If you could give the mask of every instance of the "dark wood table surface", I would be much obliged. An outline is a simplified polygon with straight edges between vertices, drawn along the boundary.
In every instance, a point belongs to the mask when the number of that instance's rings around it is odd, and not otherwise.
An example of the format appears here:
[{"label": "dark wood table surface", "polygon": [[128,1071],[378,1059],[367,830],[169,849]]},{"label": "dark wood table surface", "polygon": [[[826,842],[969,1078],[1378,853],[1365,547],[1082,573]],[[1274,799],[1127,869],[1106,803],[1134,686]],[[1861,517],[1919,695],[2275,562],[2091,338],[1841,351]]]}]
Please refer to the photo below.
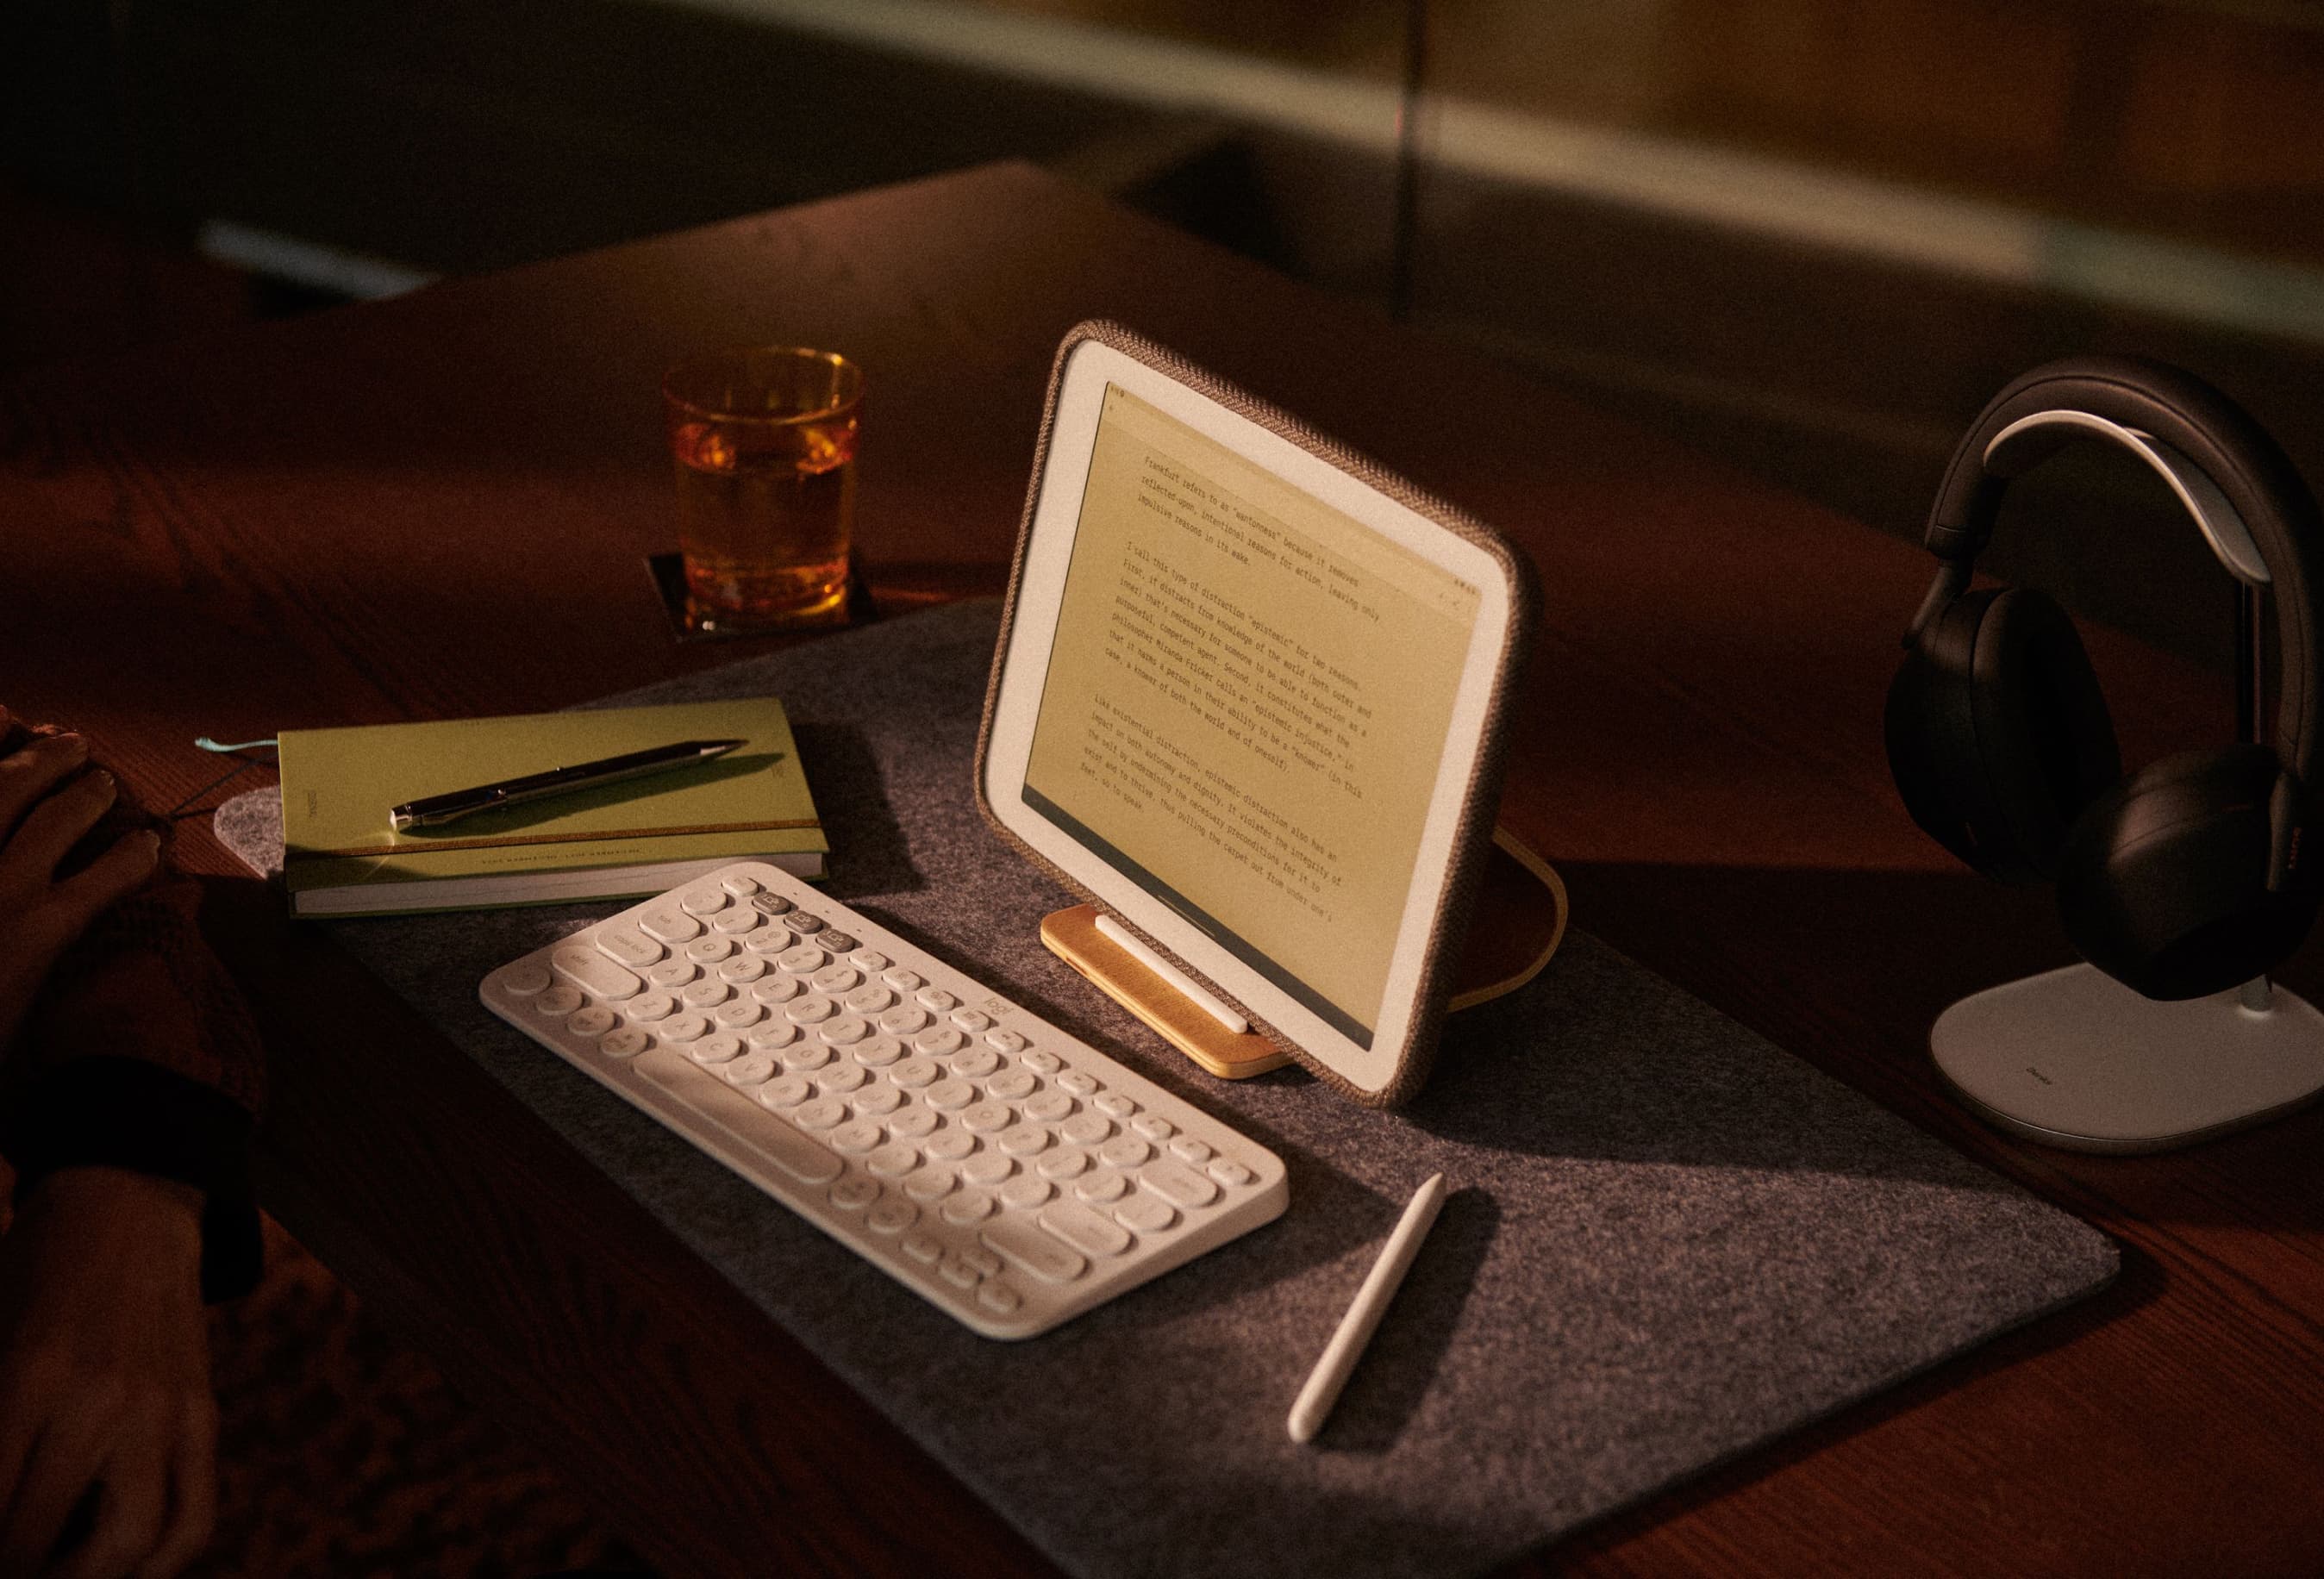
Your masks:
[{"label": "dark wood table surface", "polygon": [[[1880,699],[1931,563],[1915,549],[1588,411],[1473,356],[1415,337],[1021,166],[1002,166],[751,219],[22,383],[0,403],[0,701],[90,729],[149,802],[176,804],[218,771],[188,743],[314,725],[551,708],[752,651],[671,642],[641,563],[673,540],[656,380],[678,354],[724,341],[789,341],[843,348],[870,369],[860,547],[883,610],[997,586],[1015,531],[1052,350],[1076,319],[1114,317],[1295,411],[1505,529],[1539,565],[1547,613],[1519,724],[1503,817],[1565,873],[1579,923],[1819,1067],[2121,1240],[2125,1271],[2109,1291],[1626,1512],[1518,1566],[1527,1571],[2286,1573],[2324,1563],[2324,1111],[2172,1156],[2113,1160],[2043,1150],[1985,1131],[1942,1095],[1924,1047],[1930,1021],[1954,997],[2070,958],[2045,893],[1994,888],[1951,866],[1902,814],[1879,748]],[[258,1164],[265,1205],[675,1574],[1044,1571],[1038,1554],[465,1058],[238,870],[195,818],[183,826],[179,859],[213,875],[216,928],[270,1034],[274,1095]],[[2091,639],[2132,756],[2228,737],[2229,685],[2101,633]],[[2284,979],[2315,997],[2324,956],[2311,942]]]}]

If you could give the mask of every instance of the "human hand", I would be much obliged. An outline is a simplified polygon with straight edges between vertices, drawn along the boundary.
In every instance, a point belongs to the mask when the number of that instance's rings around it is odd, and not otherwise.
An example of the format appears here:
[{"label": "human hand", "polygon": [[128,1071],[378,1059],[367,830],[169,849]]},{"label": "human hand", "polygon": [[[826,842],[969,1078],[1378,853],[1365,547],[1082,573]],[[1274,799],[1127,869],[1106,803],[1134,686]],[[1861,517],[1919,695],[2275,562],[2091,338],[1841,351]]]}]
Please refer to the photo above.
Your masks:
[{"label": "human hand", "polygon": [[[0,744],[0,1049],[10,1044],[48,971],[99,913],[144,882],[158,865],[159,838],[149,831],[126,834],[86,867],[60,882],[55,872],[68,852],[111,808],[118,791],[111,775],[102,771],[81,772],[88,756],[87,741],[75,734],[34,732],[11,751]],[[0,706],[0,743],[9,737],[14,719]]]},{"label": "human hand", "polygon": [[[46,1177],[27,1197],[14,1227],[0,1243],[0,1577],[52,1574],[58,1579],[162,1579],[180,1572],[208,1543],[214,1512],[217,1416],[210,1389],[205,1316],[198,1290],[200,1194],[171,1182],[110,1168],[69,1168]],[[86,1526],[85,1537],[57,1551],[69,1526]]]}]

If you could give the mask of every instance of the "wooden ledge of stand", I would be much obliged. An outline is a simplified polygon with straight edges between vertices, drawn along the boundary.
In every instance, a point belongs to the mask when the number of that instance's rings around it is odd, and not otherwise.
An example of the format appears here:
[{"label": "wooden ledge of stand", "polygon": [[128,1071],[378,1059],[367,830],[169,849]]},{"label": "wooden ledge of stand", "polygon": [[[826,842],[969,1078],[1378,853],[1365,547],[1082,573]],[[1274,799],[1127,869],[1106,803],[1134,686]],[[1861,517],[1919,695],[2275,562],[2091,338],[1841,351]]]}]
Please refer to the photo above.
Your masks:
[{"label": "wooden ledge of stand", "polygon": [[[1566,889],[1552,867],[1503,827],[1496,827],[1448,1006],[1456,1012],[1515,991],[1541,972],[1561,942],[1569,915]],[[1256,1031],[1234,1032],[1097,929],[1098,907],[1084,905],[1051,913],[1041,925],[1044,944],[1210,1074],[1226,1079],[1245,1078],[1283,1067],[1291,1055]]]}]

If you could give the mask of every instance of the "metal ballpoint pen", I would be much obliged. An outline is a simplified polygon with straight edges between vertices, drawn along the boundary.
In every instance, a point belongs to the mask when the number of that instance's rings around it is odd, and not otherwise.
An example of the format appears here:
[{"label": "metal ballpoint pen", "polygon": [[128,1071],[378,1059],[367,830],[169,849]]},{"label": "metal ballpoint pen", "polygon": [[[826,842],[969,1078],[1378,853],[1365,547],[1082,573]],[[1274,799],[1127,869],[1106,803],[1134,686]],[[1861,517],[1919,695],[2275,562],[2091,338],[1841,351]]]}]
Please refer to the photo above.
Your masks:
[{"label": "metal ballpoint pen", "polygon": [[391,826],[397,831],[443,825],[479,811],[522,803],[623,780],[664,771],[719,757],[748,743],[742,739],[686,741],[415,799],[389,808]]}]

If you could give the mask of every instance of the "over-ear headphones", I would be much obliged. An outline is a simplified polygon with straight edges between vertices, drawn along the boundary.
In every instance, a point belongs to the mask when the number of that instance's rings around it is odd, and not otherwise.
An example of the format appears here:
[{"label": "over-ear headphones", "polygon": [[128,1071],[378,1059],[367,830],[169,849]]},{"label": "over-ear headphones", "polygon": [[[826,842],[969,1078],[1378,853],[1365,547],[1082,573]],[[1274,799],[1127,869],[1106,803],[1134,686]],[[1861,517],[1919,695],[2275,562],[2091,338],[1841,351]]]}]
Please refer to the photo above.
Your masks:
[{"label": "over-ear headphones", "polygon": [[[2315,502],[2281,448],[2240,408],[2190,374],[2142,359],[2090,356],[2052,363],[2015,379],[1987,405],[1950,459],[1924,538],[1941,568],[1904,640],[1909,652],[1889,691],[1884,723],[1891,770],[1914,821],[1968,864],[2005,882],[2054,880],[2068,939],[2089,963],[2151,999],[2185,999],[2226,990],[2274,968],[2302,941],[2324,897],[2315,874],[2311,771],[2324,681],[2318,666],[2320,528]],[[2124,778],[2112,723],[2085,651],[2062,608],[2034,589],[1970,589],[1974,561],[1991,536],[2007,483],[2079,437],[2103,439],[2138,456],[2161,474],[2239,579],[2268,587],[2275,610],[2281,670],[2273,748],[2248,743],[2165,757]]]}]

